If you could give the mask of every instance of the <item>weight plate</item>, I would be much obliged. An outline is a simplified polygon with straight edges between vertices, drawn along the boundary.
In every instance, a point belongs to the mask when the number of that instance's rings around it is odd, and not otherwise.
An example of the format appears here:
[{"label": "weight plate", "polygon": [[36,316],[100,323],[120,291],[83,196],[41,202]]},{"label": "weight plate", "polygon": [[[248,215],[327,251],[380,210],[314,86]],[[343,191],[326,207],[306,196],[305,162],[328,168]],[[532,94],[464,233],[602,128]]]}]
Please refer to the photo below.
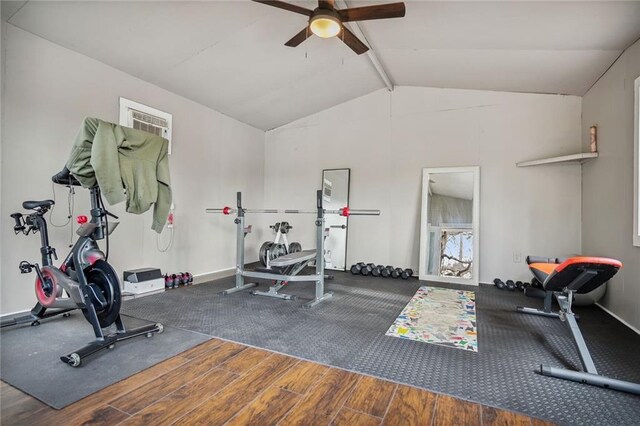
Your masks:
[{"label": "weight plate", "polygon": [[270,248],[270,260],[274,260],[275,259],[286,254],[286,250],[284,244],[273,244]]},{"label": "weight plate", "polygon": [[266,261],[267,252],[273,243],[269,241],[267,241],[262,244],[259,250],[259,259],[262,265],[266,267],[267,262]]},{"label": "weight plate", "polygon": [[298,242],[293,242],[289,244],[289,253],[292,253],[301,252],[302,250],[301,244]]}]

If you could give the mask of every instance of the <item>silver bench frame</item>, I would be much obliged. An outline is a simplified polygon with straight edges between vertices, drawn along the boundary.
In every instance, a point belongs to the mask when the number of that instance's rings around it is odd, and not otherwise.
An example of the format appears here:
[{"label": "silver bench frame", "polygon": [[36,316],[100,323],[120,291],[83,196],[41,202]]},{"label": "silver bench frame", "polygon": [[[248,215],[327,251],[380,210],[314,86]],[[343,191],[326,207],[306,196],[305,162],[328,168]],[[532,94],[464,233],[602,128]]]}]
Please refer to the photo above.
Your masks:
[{"label": "silver bench frame", "polygon": [[[545,301],[543,310],[523,307],[519,306],[516,308],[518,312],[527,314],[558,318],[567,324],[577,349],[584,371],[577,371],[542,365],[536,372],[542,375],[559,378],[576,382],[640,395],[640,384],[630,382],[604,376],[599,374],[576,320],[577,315],[571,310],[574,297],[574,292],[596,275],[595,271],[585,270],[565,287],[563,291],[555,291],[546,290],[547,279],[544,284],[546,293]],[[551,312],[551,303],[554,295],[560,308],[559,313]]]},{"label": "silver bench frame", "polygon": [[[288,300],[295,299],[290,295],[276,293],[288,282],[315,282],[315,295],[314,299],[303,305],[308,308],[312,307],[332,297],[333,291],[325,291],[324,284],[325,277],[324,266],[324,243],[325,213],[322,202],[322,191],[317,191],[316,241],[315,274],[309,275],[301,275],[297,274],[312,260],[306,261],[298,267],[288,268],[287,275],[245,270],[244,268],[245,260],[245,214],[246,210],[242,208],[241,192],[237,192],[237,206],[235,223],[237,227],[236,236],[236,278],[234,287],[225,290],[220,293],[226,295],[258,286],[256,282],[245,283],[245,278],[253,278],[269,280],[275,280],[276,284],[267,291],[252,290],[252,294],[276,297]],[[263,211],[267,214],[272,211]]]}]

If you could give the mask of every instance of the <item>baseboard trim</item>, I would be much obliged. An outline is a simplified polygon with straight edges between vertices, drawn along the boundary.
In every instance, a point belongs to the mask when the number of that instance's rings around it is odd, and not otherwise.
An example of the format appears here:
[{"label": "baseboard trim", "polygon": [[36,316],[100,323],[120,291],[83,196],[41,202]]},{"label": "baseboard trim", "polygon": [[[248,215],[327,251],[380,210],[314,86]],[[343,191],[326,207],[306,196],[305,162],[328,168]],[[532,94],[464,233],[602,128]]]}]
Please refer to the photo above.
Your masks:
[{"label": "baseboard trim", "polygon": [[[231,268],[223,269],[221,270],[208,272],[200,274],[194,275],[194,279],[193,284],[199,284],[207,282],[218,279],[229,277],[235,275],[236,270],[235,266]],[[0,318],[11,317],[18,315],[25,314],[31,311],[28,308],[27,310],[1,314]],[[148,293],[147,295],[152,293]]]},{"label": "baseboard trim", "polygon": [[194,279],[193,284],[199,284],[219,279],[229,277],[235,275],[236,270],[235,266],[231,268],[229,268],[216,271],[207,272],[200,274],[194,275]]},{"label": "baseboard trim", "polygon": [[4,319],[6,317],[15,317],[13,316],[28,314],[31,310],[32,309],[28,309],[26,310],[9,313],[4,313],[0,315],[0,319]]},{"label": "baseboard trim", "polygon": [[600,303],[596,303],[596,305],[612,316],[620,322],[629,328],[636,333],[640,335],[640,330],[636,328],[630,324],[608,309],[603,306]]}]

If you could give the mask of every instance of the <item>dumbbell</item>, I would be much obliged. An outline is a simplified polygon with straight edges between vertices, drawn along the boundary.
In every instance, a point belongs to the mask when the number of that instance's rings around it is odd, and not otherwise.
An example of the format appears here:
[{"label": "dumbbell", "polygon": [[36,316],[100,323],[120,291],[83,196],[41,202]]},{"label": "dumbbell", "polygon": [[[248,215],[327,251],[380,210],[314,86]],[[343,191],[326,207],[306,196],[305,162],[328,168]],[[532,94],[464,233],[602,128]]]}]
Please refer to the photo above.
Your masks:
[{"label": "dumbbell", "polygon": [[182,282],[185,286],[188,285],[192,284],[193,280],[193,277],[191,273],[187,272],[183,273],[181,273],[182,281]]},{"label": "dumbbell", "polygon": [[501,280],[499,278],[495,278],[493,281],[496,287],[500,290],[502,290],[506,288],[506,284]]},{"label": "dumbbell", "polygon": [[371,274],[373,269],[374,265],[370,263],[371,264],[364,265],[361,269],[361,273],[363,276],[367,276]]},{"label": "dumbbell", "polygon": [[521,290],[523,290],[524,286],[523,282],[518,280],[518,281],[515,282],[515,285],[516,289]]},{"label": "dumbbell", "polygon": [[365,263],[363,262],[359,262],[353,265],[352,264],[351,270],[352,274],[356,274],[356,275],[361,273],[361,269],[365,266]]},{"label": "dumbbell", "polygon": [[178,287],[178,278],[176,274],[171,274],[169,277],[171,281],[171,288],[175,288]]},{"label": "dumbbell", "polygon": [[395,268],[391,273],[392,278],[394,278],[396,279],[400,277],[403,271],[401,268]]},{"label": "dumbbell", "polygon": [[514,291],[516,287],[516,286],[513,280],[507,280],[506,283],[506,288],[510,291]]},{"label": "dumbbell", "polygon": [[531,281],[531,287],[539,289],[542,289],[543,287],[539,280],[538,279],[534,277]]},{"label": "dumbbell", "polygon": [[186,285],[185,284],[185,277],[183,272],[178,272],[180,273],[176,274],[176,286]]},{"label": "dumbbell", "polygon": [[413,270],[409,268],[406,268],[401,274],[401,278],[405,280],[413,276]]},{"label": "dumbbell", "polygon": [[382,265],[379,265],[372,268],[371,275],[377,277],[381,275],[381,270],[380,266]]},{"label": "dumbbell", "polygon": [[385,278],[389,277],[394,269],[394,267],[388,265],[381,270],[381,276]]}]

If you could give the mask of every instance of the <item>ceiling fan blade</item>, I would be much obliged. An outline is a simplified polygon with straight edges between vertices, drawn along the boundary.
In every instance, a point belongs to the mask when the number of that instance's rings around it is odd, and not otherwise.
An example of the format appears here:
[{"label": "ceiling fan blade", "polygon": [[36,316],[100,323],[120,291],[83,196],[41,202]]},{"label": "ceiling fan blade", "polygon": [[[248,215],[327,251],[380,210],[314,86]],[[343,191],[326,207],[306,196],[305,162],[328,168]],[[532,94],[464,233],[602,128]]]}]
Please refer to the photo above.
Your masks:
[{"label": "ceiling fan blade", "polygon": [[291,47],[295,47],[302,43],[304,41],[312,34],[310,30],[307,26],[288,41],[285,44],[286,46]]},{"label": "ceiling fan blade", "polygon": [[318,1],[318,5],[320,8],[327,9],[333,9],[336,7],[334,6],[335,0],[320,0]]},{"label": "ceiling fan blade", "polygon": [[360,40],[347,28],[343,24],[341,33],[339,34],[339,38],[358,55],[363,54],[370,49]]},{"label": "ceiling fan blade", "polygon": [[369,6],[345,9],[339,10],[337,11],[343,23],[344,22],[393,18],[404,17],[406,12],[404,3],[400,2],[399,3],[395,3]]},{"label": "ceiling fan blade", "polygon": [[311,16],[314,11],[299,6],[281,1],[275,0],[252,0],[255,2],[283,9],[289,11],[307,16]]}]

